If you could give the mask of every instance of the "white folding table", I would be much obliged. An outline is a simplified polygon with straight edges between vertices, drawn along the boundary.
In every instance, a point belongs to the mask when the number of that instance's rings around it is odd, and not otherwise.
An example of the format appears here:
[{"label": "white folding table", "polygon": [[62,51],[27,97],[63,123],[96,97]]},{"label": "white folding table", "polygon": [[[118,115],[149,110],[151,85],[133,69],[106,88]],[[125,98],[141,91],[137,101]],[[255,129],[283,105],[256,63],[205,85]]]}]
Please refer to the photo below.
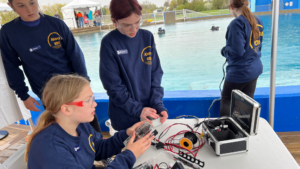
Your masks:
[{"label": "white folding table", "polygon": [[[245,153],[241,153],[233,155],[223,156],[220,157],[216,155],[212,148],[206,143],[204,145],[199,151],[197,158],[205,162],[204,169],[299,169],[299,165],[274,131],[265,119],[261,118],[259,120],[259,125],[258,134],[255,136],[250,136],[250,142],[249,151]],[[182,123],[189,124],[192,128],[197,123],[197,119],[168,119],[165,123],[155,128],[158,132],[157,136],[166,128],[171,125],[175,123]],[[137,166],[166,150],[162,149],[158,150],[152,145],[144,154],[137,159],[135,166]],[[163,142],[170,136],[175,134],[179,131],[189,129],[181,125],[172,126],[168,133],[160,140]],[[198,131],[202,132],[202,127]],[[199,119],[202,121],[203,119]]]}]

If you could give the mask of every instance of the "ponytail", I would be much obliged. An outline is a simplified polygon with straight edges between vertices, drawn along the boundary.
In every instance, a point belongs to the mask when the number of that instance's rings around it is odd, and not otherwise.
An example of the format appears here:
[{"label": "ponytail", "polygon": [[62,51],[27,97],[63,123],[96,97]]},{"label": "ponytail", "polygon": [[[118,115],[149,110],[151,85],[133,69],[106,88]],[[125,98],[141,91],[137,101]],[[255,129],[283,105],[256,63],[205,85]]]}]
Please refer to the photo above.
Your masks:
[{"label": "ponytail", "polygon": [[259,39],[260,35],[255,16],[253,15],[249,7],[248,8],[249,2],[248,0],[229,0],[229,3],[232,7],[241,9],[242,14],[249,22],[252,28],[252,32],[253,40],[255,40]]},{"label": "ponytail", "polygon": [[249,22],[252,28],[252,32],[253,40],[255,40],[259,39],[259,29],[257,25],[257,22],[255,17],[250,10],[248,6],[244,5],[242,7],[242,14]]},{"label": "ponytail", "polygon": [[35,127],[34,131],[30,134],[28,138],[27,145],[25,153],[24,158],[27,163],[28,160],[28,155],[29,151],[32,141],[36,135],[50,125],[56,121],[55,118],[50,111],[46,110],[40,115],[38,123],[39,124]]},{"label": "ponytail", "polygon": [[42,97],[43,102],[47,109],[40,115],[37,127],[34,130],[29,136],[25,153],[24,158],[26,162],[28,162],[29,152],[32,142],[36,135],[42,131],[50,125],[56,122],[56,116],[60,109],[63,104],[71,102],[77,98],[84,87],[84,86],[89,85],[89,81],[85,78],[78,75],[59,75],[51,78],[46,85],[43,91],[43,99]]}]

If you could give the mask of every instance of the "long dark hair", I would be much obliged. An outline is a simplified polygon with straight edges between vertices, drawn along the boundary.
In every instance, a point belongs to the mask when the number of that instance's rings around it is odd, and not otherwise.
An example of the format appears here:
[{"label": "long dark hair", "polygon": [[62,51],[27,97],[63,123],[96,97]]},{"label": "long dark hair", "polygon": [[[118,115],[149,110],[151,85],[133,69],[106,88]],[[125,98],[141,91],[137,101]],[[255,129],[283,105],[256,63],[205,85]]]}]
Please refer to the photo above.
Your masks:
[{"label": "long dark hair", "polygon": [[241,8],[242,12],[242,14],[249,22],[252,28],[252,33],[253,39],[255,40],[259,39],[259,30],[257,26],[257,22],[255,17],[252,13],[248,6],[249,5],[249,1],[247,0],[230,0],[230,5],[235,8]]},{"label": "long dark hair", "polygon": [[137,13],[135,14],[141,15],[142,8],[140,4],[139,4],[137,0],[111,0],[109,10],[110,8],[111,18],[112,18],[116,20],[122,19],[127,17],[131,15],[133,13]]}]

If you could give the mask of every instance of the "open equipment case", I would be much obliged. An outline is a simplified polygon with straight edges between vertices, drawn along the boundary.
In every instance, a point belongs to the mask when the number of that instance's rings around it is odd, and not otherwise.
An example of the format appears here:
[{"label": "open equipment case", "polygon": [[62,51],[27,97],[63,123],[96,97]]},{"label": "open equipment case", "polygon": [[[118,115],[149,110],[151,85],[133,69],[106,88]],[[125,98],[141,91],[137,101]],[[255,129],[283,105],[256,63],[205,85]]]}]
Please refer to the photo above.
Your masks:
[{"label": "open equipment case", "polygon": [[202,129],[205,134],[206,141],[212,148],[218,156],[229,155],[239,153],[247,152],[249,149],[249,136],[257,135],[260,115],[261,105],[253,99],[248,96],[239,90],[233,90],[232,93],[230,112],[230,117],[222,117],[218,119],[214,120],[207,120],[203,122]]}]

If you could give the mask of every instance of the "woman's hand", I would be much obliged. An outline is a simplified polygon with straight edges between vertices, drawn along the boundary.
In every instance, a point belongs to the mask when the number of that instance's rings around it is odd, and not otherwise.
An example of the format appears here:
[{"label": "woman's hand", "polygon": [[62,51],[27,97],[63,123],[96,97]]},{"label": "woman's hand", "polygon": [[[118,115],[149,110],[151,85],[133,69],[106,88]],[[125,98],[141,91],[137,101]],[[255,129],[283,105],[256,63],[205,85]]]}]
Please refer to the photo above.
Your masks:
[{"label": "woman's hand", "polygon": [[139,122],[135,124],[131,127],[126,130],[126,134],[129,136],[139,127],[146,121],[142,121],[140,122]]},{"label": "woman's hand", "polygon": [[133,142],[135,138],[136,133],[134,132],[133,131],[132,136],[129,141],[127,145],[127,149],[131,151],[132,151],[136,158],[137,158],[143,154],[144,154],[145,151],[151,146],[151,142],[155,136],[154,135],[150,137],[151,133],[150,131],[147,135],[140,139],[135,142]]},{"label": "woman's hand", "polygon": [[167,120],[168,117],[168,113],[166,111],[162,111],[161,114],[163,117],[161,117],[160,122],[163,123]]},{"label": "woman's hand", "polygon": [[36,103],[37,106],[41,106],[40,105],[34,98],[30,97],[26,100],[22,102],[24,103],[24,104],[27,109],[33,111],[40,111],[35,105]]},{"label": "woman's hand", "polygon": [[140,118],[144,119],[150,123],[151,125],[152,123],[152,121],[147,118],[147,116],[151,117],[155,119],[156,119],[160,116],[156,114],[156,110],[152,108],[148,107],[145,107],[145,109],[144,107],[140,116]]}]

